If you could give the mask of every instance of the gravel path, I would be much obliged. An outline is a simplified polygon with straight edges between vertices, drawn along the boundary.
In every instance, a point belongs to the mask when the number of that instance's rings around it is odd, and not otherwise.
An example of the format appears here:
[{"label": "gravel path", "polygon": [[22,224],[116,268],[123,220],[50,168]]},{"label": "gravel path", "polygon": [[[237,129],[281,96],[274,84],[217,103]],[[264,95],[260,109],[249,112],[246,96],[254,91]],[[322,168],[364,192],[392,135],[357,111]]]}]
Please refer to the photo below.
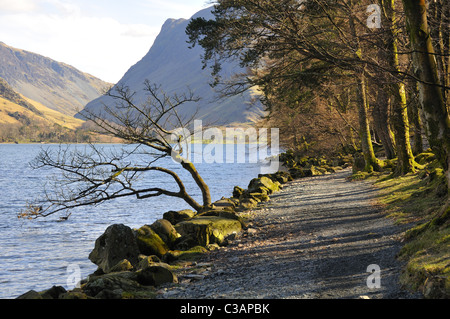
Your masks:
[{"label": "gravel path", "polygon": [[[392,221],[386,218],[374,204],[375,188],[367,181],[350,182],[346,179],[351,173],[349,169],[335,174],[297,180],[285,185],[283,190],[271,197],[271,201],[259,210],[252,212],[254,219],[249,229],[243,236],[226,247],[208,254],[202,262],[191,268],[188,273],[180,274],[180,284],[175,287],[162,288],[160,298],[195,299],[223,298],[232,299],[334,299],[343,298],[347,299],[360,298],[382,299],[415,298],[419,297],[402,290],[397,281],[402,265],[394,258],[401,247],[399,240],[403,228],[393,225]],[[381,288],[370,289],[367,285],[367,278],[372,274],[367,272],[368,265],[378,265],[381,270]]]}]

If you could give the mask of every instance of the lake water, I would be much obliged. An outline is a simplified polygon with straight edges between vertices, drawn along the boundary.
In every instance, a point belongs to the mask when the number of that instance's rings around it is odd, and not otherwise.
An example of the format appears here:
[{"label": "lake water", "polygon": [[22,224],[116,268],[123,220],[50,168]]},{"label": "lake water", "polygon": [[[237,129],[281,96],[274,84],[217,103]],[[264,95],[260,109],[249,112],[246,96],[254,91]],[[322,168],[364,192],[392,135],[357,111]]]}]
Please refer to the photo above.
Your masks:
[{"label": "lake water", "polygon": [[[14,298],[30,290],[42,291],[56,285],[70,289],[68,279],[72,274],[73,266],[80,271],[81,278],[85,278],[98,268],[87,257],[94,247],[95,241],[111,224],[124,224],[133,228],[137,228],[161,218],[166,211],[190,208],[183,200],[166,197],[159,197],[152,199],[138,200],[134,198],[124,198],[107,202],[95,207],[86,207],[76,210],[66,222],[59,222],[59,216],[38,219],[30,221],[17,219],[17,214],[24,209],[27,203],[42,197],[44,185],[55,172],[47,170],[33,170],[29,164],[39,153],[42,148],[51,148],[58,149],[59,145],[12,145],[0,144],[0,299]],[[204,163],[196,164],[197,169],[208,184],[214,201],[224,196],[230,198],[234,186],[247,187],[250,180],[258,176],[265,164],[251,164],[247,159],[245,163],[238,164]],[[180,173],[190,194],[201,203],[200,192],[189,177],[180,171],[178,165],[170,159],[165,159],[163,165]],[[155,185],[169,187],[167,178],[155,177],[144,182],[151,182]],[[123,147],[119,145],[102,145],[106,149]],[[251,146],[247,148],[247,153],[254,154],[257,150]],[[73,146],[80,149],[86,146]]]}]

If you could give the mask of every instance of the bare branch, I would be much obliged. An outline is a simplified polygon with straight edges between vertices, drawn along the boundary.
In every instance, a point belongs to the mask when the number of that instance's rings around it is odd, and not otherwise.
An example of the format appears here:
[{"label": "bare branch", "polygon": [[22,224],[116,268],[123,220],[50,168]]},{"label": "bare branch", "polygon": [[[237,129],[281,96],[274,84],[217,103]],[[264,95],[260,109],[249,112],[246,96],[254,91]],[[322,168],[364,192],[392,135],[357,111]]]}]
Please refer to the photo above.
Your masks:
[{"label": "bare branch", "polygon": [[[19,214],[19,218],[31,218],[46,217],[61,212],[66,212],[74,208],[99,204],[114,199],[133,196],[139,199],[145,199],[164,195],[182,199],[194,209],[200,211],[211,204],[209,189],[192,163],[182,157],[183,150],[180,145],[184,137],[177,137],[177,144],[172,141],[174,128],[186,128],[190,123],[179,116],[176,110],[186,103],[200,101],[189,89],[188,93],[168,95],[161,88],[146,81],[145,89],[148,94],[147,104],[137,105],[134,101],[135,92],[131,92],[128,87],[118,86],[108,91],[107,95],[116,100],[116,105],[103,107],[106,113],[98,114],[84,110],[83,115],[97,126],[99,132],[120,138],[131,145],[124,146],[118,150],[106,150],[90,144],[82,150],[68,146],[61,146],[55,152],[49,148],[41,150],[41,152],[31,164],[34,169],[49,168],[59,172],[54,179],[50,190],[45,190],[47,206],[30,204],[25,211]],[[189,195],[181,178],[173,171],[155,164],[160,160],[170,156],[175,156],[183,168],[188,171],[203,193],[203,204],[199,203]],[[140,185],[140,180],[151,181],[153,173],[162,173],[174,182],[179,190],[171,190],[155,185],[151,187]]]}]

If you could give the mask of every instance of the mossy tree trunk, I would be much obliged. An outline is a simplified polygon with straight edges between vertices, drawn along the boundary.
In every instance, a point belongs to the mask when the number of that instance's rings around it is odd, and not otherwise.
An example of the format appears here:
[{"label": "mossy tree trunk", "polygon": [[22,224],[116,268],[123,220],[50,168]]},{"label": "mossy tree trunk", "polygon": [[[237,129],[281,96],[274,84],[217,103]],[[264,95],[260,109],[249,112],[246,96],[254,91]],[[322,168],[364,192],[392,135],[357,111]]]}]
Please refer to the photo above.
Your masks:
[{"label": "mossy tree trunk", "polygon": [[[392,99],[392,119],[398,162],[396,172],[400,175],[415,171],[415,165],[414,156],[411,148],[409,122],[407,108],[406,92],[404,83],[397,79],[393,79],[393,83],[389,85],[389,89]],[[387,56],[387,60],[389,67],[396,71],[401,71],[400,68],[398,54],[398,42],[397,35],[398,31],[395,13],[395,0],[380,0],[383,10],[382,21],[386,28],[385,41]]]},{"label": "mossy tree trunk", "polygon": [[448,111],[444,99],[442,87],[439,78],[438,70],[435,53],[428,25],[426,2],[425,0],[403,0],[404,7],[407,20],[407,28],[411,42],[413,62],[415,74],[418,79],[420,101],[424,117],[423,119],[425,124],[429,142],[434,152],[437,156],[440,162],[447,172],[447,181],[450,181],[450,176],[449,172],[450,160],[449,154],[450,148],[450,123]]},{"label": "mossy tree trunk", "polygon": [[373,87],[377,87],[376,100],[373,106],[372,116],[374,121],[374,128],[382,143],[385,153],[387,159],[394,159],[396,156],[394,137],[392,131],[390,127],[390,116],[389,112],[390,106],[390,99],[389,95],[380,83],[374,83]]},{"label": "mossy tree trunk", "polygon": [[379,165],[373,147],[371,134],[370,129],[368,113],[368,108],[366,90],[366,80],[364,74],[361,74],[358,79],[357,88],[357,103],[358,111],[360,136],[362,149],[365,161],[365,171],[370,172],[374,170],[379,170]]},{"label": "mossy tree trunk", "polygon": [[423,130],[418,97],[418,92],[417,83],[413,83],[413,85],[408,85],[409,87],[408,91],[412,93],[408,97],[408,116],[412,125],[414,133],[413,154],[416,155],[420,154],[424,152],[424,144],[422,138]]},{"label": "mossy tree trunk", "polygon": [[[358,111],[360,140],[361,138],[361,145],[365,161],[365,171],[370,172],[381,169],[380,167],[373,148],[372,139],[368,114],[368,107],[366,83],[365,66],[360,70],[355,70],[357,80],[356,93],[356,99]],[[355,22],[351,15],[349,18],[349,25],[351,34],[355,42],[355,55],[360,59],[362,59],[362,49],[356,29]],[[349,5],[353,5],[351,1]]]}]

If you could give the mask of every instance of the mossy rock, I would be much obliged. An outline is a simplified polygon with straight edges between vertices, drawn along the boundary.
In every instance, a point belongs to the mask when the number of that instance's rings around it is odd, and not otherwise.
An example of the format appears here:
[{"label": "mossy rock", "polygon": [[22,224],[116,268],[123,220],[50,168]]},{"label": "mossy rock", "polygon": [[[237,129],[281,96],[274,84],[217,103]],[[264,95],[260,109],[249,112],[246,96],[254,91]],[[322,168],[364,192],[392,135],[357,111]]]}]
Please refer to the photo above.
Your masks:
[{"label": "mossy rock", "polygon": [[245,190],[242,188],[238,186],[235,186],[233,190],[233,198],[240,198],[240,197],[244,192]]},{"label": "mossy rock", "polygon": [[192,248],[187,250],[179,250],[169,251],[163,258],[164,262],[171,263],[179,261],[195,261],[206,253],[208,252],[207,248],[200,246],[196,246]]},{"label": "mossy rock", "polygon": [[118,291],[134,291],[141,290],[142,286],[137,282],[137,273],[133,272],[122,272],[116,273],[107,274],[100,276],[94,276],[90,277],[88,281],[82,288],[84,293],[89,296],[97,298],[104,299],[118,298]]},{"label": "mossy rock", "polygon": [[263,176],[262,177],[251,180],[248,187],[248,192],[251,193],[261,193],[265,191],[268,191],[268,195],[272,194],[279,191],[280,189],[280,183],[276,181],[276,182],[272,181],[269,177]]},{"label": "mossy rock", "polygon": [[131,228],[121,224],[113,225],[107,228],[105,232],[96,240],[94,249],[92,251],[89,255],[89,259],[101,269],[104,273],[108,273],[112,267],[116,266],[117,264],[125,259],[129,261],[133,266],[137,264],[138,260],[139,250],[135,234]]},{"label": "mossy rock", "polygon": [[231,219],[214,216],[202,216],[177,224],[175,227],[182,236],[181,240],[184,245],[190,248],[197,246],[205,247],[213,243],[222,244],[227,236],[235,232],[238,233],[242,230],[241,222],[238,220]]},{"label": "mossy rock", "polygon": [[44,299],[40,293],[34,290],[31,290],[18,297],[15,299],[26,300],[39,300]]},{"label": "mossy rock", "polygon": [[126,259],[124,259],[111,268],[109,272],[111,273],[118,272],[130,271],[134,268],[130,262]]},{"label": "mossy rock", "polygon": [[168,246],[154,230],[149,225],[145,225],[136,231],[136,239],[139,250],[141,254],[148,255],[155,255],[160,258],[166,254],[169,250]]},{"label": "mossy rock", "polygon": [[271,199],[270,198],[267,193],[268,192],[264,192],[260,193],[250,193],[248,194],[249,198],[255,199],[256,201],[261,202],[267,202]]},{"label": "mossy rock", "polygon": [[171,211],[164,213],[163,218],[163,219],[167,220],[173,225],[175,225],[181,222],[188,220],[192,218],[197,214],[193,211],[189,209],[185,210],[177,211]]},{"label": "mossy rock", "polygon": [[76,291],[69,291],[69,292],[62,294],[59,298],[59,299],[66,300],[84,300],[93,299],[93,298],[82,292]]},{"label": "mossy rock", "polygon": [[324,175],[327,171],[327,169],[322,167],[312,166],[311,166],[310,170],[312,174],[312,176],[317,176]]},{"label": "mossy rock", "polygon": [[168,283],[177,283],[178,281],[177,277],[173,272],[171,267],[167,264],[163,263],[155,263],[150,265],[146,268],[137,272],[137,282],[144,286],[152,286],[157,287],[163,284]]},{"label": "mossy rock", "polygon": [[146,268],[155,263],[160,263],[161,261],[161,259],[157,256],[154,255],[150,256],[140,255],[139,258],[139,263],[137,267],[137,270],[141,270]]},{"label": "mossy rock", "polygon": [[233,211],[236,207],[236,203],[232,200],[228,198],[223,197],[223,198],[213,203],[214,210],[215,209],[222,210],[226,210]]},{"label": "mossy rock", "polygon": [[206,212],[199,215],[198,216],[198,217],[207,216],[212,216],[219,217],[227,219],[238,220],[236,221],[241,221],[241,219],[236,213],[232,211],[216,210],[210,210]]},{"label": "mossy rock", "polygon": [[313,176],[310,170],[297,167],[298,168],[293,168],[289,170],[289,174],[291,175],[293,179],[297,179],[307,177]]},{"label": "mossy rock", "polygon": [[177,240],[181,236],[176,230],[170,221],[169,221],[165,219],[162,219],[155,222],[150,226],[153,231],[157,233],[162,240],[166,243],[169,248],[173,247],[173,246]]},{"label": "mossy rock", "polygon": [[240,204],[239,206],[236,210],[240,212],[241,212],[253,209],[257,207],[258,205],[258,201],[252,198],[243,198],[240,200]]},{"label": "mossy rock", "polygon": [[270,178],[273,181],[279,182],[280,184],[284,184],[288,182],[293,180],[292,176],[287,172],[282,171],[278,171],[278,172],[271,174],[261,174],[258,176],[259,178],[264,177]]}]

